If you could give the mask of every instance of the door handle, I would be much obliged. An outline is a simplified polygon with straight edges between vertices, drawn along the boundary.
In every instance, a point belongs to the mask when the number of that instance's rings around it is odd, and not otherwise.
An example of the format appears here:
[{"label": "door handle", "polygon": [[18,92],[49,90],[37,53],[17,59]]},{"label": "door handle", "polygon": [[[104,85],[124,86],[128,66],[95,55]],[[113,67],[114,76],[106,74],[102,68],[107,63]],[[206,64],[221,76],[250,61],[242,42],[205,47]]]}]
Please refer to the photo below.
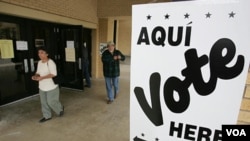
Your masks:
[{"label": "door handle", "polygon": [[32,58],[30,59],[31,67],[31,72],[34,72],[35,70],[34,63],[34,59]]},{"label": "door handle", "polygon": [[24,69],[25,73],[28,73],[28,63],[27,59],[24,59]]},{"label": "door handle", "polygon": [[82,70],[82,65],[81,58],[77,59],[79,60],[79,65],[78,63],[79,67],[79,70]]}]

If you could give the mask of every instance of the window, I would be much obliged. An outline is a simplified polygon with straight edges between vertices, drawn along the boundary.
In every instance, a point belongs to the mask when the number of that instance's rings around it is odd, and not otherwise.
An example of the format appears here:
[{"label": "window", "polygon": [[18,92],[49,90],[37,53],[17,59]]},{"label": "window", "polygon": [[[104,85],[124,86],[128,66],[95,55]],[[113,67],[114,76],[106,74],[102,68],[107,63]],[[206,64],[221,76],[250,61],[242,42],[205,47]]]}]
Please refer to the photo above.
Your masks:
[{"label": "window", "polygon": [[19,25],[14,23],[2,22],[0,20],[0,39],[8,39],[19,40],[20,38],[20,30]]}]

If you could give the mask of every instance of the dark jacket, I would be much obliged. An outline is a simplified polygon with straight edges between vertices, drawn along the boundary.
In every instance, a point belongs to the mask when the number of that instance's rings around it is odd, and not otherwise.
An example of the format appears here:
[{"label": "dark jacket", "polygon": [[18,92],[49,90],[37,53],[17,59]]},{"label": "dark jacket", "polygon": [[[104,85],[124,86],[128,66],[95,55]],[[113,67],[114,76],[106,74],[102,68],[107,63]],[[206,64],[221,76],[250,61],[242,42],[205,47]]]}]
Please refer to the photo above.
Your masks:
[{"label": "dark jacket", "polygon": [[[120,60],[123,61],[125,60],[125,56],[118,50],[114,50],[114,53],[113,54],[108,51],[110,50],[105,50],[102,55],[103,69],[103,73],[105,77],[115,77],[120,76],[120,64],[119,62]],[[114,56],[116,56],[119,55],[121,56],[121,59],[119,60],[114,60]]]}]

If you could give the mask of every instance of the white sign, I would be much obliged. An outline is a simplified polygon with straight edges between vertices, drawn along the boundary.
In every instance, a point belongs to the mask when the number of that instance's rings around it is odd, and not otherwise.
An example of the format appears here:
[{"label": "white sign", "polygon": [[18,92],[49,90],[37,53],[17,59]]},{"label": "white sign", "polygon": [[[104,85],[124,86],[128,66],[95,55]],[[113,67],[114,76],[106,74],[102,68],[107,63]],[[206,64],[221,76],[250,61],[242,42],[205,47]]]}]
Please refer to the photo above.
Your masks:
[{"label": "white sign", "polygon": [[130,141],[188,141],[192,140],[199,141],[218,141],[222,139],[221,126],[224,124],[236,124],[239,112],[248,70],[250,53],[250,1],[246,0],[223,0],[217,1],[213,0],[203,1],[190,1],[137,5],[133,5],[132,12],[132,38],[130,100]]},{"label": "white sign", "polygon": [[28,46],[27,41],[16,41],[16,49],[19,50],[28,50]]},{"label": "white sign", "polygon": [[66,47],[70,48],[74,48],[74,41],[66,41]]}]

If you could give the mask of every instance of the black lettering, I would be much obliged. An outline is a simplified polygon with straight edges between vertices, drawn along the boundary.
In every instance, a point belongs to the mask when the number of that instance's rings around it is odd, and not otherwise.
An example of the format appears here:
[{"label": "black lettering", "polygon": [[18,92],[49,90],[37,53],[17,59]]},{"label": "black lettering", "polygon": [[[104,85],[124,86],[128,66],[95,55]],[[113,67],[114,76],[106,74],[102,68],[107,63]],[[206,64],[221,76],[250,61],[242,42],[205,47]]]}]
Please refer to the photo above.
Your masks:
[{"label": "black lettering", "polygon": [[208,57],[205,55],[198,57],[197,53],[195,49],[191,49],[187,51],[186,51],[185,55],[187,67],[186,68],[182,70],[182,75],[186,77],[185,80],[186,83],[190,82],[190,83],[192,82],[196,91],[201,95],[207,95],[214,91],[217,82],[217,78],[213,72],[210,72],[210,78],[208,82],[205,82],[203,79],[202,74],[201,67],[208,63]]},{"label": "black lettering", "polygon": [[220,130],[215,130],[214,135],[213,141],[222,141],[222,131]]},{"label": "black lettering", "polygon": [[[235,57],[235,46],[233,42],[229,39],[219,39],[213,46],[211,50],[209,60],[210,58],[210,78],[208,82],[204,81],[202,76],[201,67],[208,63],[208,57],[205,55],[198,57],[197,53],[195,49],[191,49],[186,52],[185,55],[187,67],[182,71],[182,75],[186,77],[185,81],[190,82],[192,82],[195,89],[197,93],[203,96],[204,96],[208,95],[214,91],[217,83],[217,78],[226,79],[231,79],[237,76],[242,72],[244,65],[244,57],[241,55],[239,55],[236,62],[234,66],[230,67],[225,66],[232,61],[231,60]],[[223,53],[223,49],[226,49],[226,53],[224,56]]]},{"label": "black lettering", "polygon": [[185,46],[190,46],[191,34],[191,28],[189,25],[186,29],[186,33],[185,42]]},{"label": "black lettering", "polygon": [[176,41],[173,41],[173,31],[174,27],[169,27],[168,41],[170,45],[174,46],[178,46],[181,42],[182,41],[183,27],[178,27],[177,37]]},{"label": "black lettering", "polygon": [[146,27],[142,27],[141,30],[137,43],[139,45],[143,43],[146,43],[144,44],[149,45],[150,44],[148,35],[147,28]]},{"label": "black lettering", "polygon": [[145,140],[137,137],[137,136],[132,140],[137,141],[147,141]]},{"label": "black lettering", "polygon": [[177,132],[177,137],[180,138],[181,138],[182,133],[183,125],[184,124],[180,123],[179,124],[176,128],[174,124],[176,123],[172,121],[171,121],[170,126],[169,134],[170,136],[174,136],[174,132]]},{"label": "black lettering", "polygon": [[[187,84],[183,84],[186,82],[183,82],[177,78],[175,77],[171,77],[165,82],[164,87],[164,98],[166,106],[170,109],[168,110],[170,110],[175,113],[179,113],[183,112],[188,108],[190,101],[190,95],[188,89],[188,88],[190,84],[191,83]],[[178,101],[174,99],[174,94],[178,94],[179,97]]]},{"label": "black lettering", "polygon": [[191,140],[195,140],[195,137],[189,136],[191,135],[195,135],[195,131],[191,130],[194,129],[196,130],[196,126],[187,124],[185,129],[184,138],[184,139]]},{"label": "black lettering", "polygon": [[[222,39],[219,39],[213,46],[211,50],[210,57],[210,67],[213,73],[214,72],[219,78],[224,79],[229,79],[233,78],[237,76],[242,72],[244,65],[244,57],[241,55],[238,56],[237,59],[236,63],[232,66],[230,67],[226,65],[231,62],[234,57],[235,57],[236,49],[235,45],[232,40],[225,38]],[[224,56],[223,54],[223,50],[226,50],[226,54]]]},{"label": "black lettering", "polygon": [[203,127],[199,127],[198,136],[197,137],[197,141],[203,141],[204,138],[205,140],[206,141],[210,141],[210,137],[212,133],[212,131],[208,128]]},{"label": "black lettering", "polygon": [[[163,27],[157,26],[159,27],[154,28],[152,32],[152,42],[156,45],[160,45],[165,46],[164,42],[166,38],[166,33]],[[156,37],[158,36],[155,34],[160,33],[160,36]]]},{"label": "black lettering", "polygon": [[135,87],[134,91],[137,99],[142,109],[147,116],[154,125],[159,126],[163,124],[163,120],[161,108],[160,101],[160,80],[161,82],[160,74],[158,73],[153,73],[150,77],[150,85],[149,83],[150,88],[150,92],[151,98],[152,108],[151,108],[146,99],[145,96],[143,89],[140,87]]},{"label": "black lettering", "polygon": [[[244,56],[238,55],[237,59],[234,65],[228,66],[228,65],[232,60],[235,56],[236,50],[234,43],[229,39],[224,38],[217,41],[213,46],[211,50],[209,58],[205,55],[198,57],[197,53],[195,49],[191,49],[186,51],[185,55],[186,63],[187,67],[182,70],[182,74],[185,78],[184,80],[180,80],[180,79],[176,77],[172,77],[168,78],[164,85],[163,89],[165,103],[168,108],[174,113],[181,113],[185,111],[188,107],[190,103],[190,95],[188,89],[192,83],[194,88],[199,95],[205,96],[211,94],[215,90],[218,78],[225,79],[231,79],[237,76],[242,72],[244,65]],[[149,83],[152,109],[149,105],[145,97],[143,88],[139,87],[134,87],[134,92],[139,103],[144,112],[153,124],[159,126],[163,124],[161,107],[160,100],[160,83],[161,79],[159,73],[153,73],[150,77],[150,85]],[[201,68],[208,63],[210,64],[210,76],[209,81],[206,82],[204,81]],[[175,94],[178,94],[179,97],[176,101]],[[159,27],[156,31],[162,30],[164,28]]]}]

